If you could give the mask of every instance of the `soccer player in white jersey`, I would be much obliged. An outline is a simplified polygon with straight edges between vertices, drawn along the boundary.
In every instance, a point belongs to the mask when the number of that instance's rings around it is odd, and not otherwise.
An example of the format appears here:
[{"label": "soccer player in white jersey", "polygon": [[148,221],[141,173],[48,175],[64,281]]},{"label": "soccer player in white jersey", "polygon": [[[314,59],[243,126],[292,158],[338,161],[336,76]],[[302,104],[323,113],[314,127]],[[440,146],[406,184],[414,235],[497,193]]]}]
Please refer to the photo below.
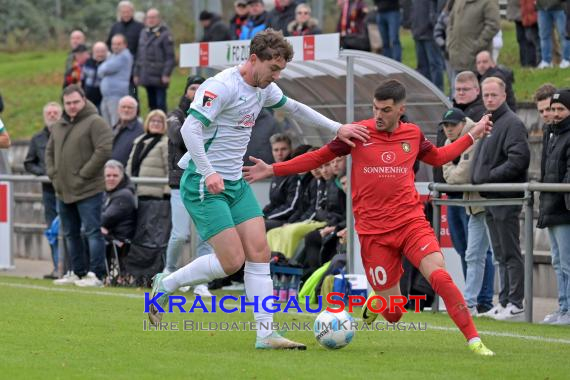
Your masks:
[{"label": "soccer player in white jersey", "polygon": [[[327,118],[305,105],[285,97],[275,82],[293,56],[292,46],[283,38],[283,33],[268,29],[257,34],[251,42],[249,58],[245,63],[223,71],[202,84],[196,94],[181,132],[189,153],[178,164],[185,169],[180,186],[181,197],[194,222],[200,236],[214,247],[215,253],[199,257],[188,265],[169,275],[160,273],[155,276],[151,297],[164,293],[157,301],[165,309],[170,294],[182,286],[199,284],[227,276],[239,270],[245,261],[244,279],[246,295],[251,302],[257,299],[258,311],[254,313],[257,330],[256,349],[306,349],[305,345],[286,339],[270,328],[274,316],[262,308],[261,302],[272,294],[272,281],[270,277],[270,251],[267,243],[262,211],[250,187],[242,177],[243,158],[257,117],[263,107],[282,109],[304,125],[319,127],[336,133],[339,139],[354,147],[351,137],[365,142],[369,135],[365,127],[354,125],[342,125]],[[148,315],[152,323],[160,323],[162,315],[152,304]],[[271,302],[267,302],[268,308],[272,307]]]}]

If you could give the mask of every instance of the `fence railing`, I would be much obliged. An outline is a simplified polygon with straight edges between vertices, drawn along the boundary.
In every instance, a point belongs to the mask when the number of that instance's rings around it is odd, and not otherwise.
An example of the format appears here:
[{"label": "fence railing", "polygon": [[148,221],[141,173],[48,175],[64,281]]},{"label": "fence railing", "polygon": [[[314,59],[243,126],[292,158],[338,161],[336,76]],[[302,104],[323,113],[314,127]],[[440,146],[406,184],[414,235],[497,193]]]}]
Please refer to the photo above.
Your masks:
[{"label": "fence railing", "polygon": [[[524,286],[525,308],[525,320],[532,323],[533,307],[533,266],[534,262],[533,255],[533,212],[534,192],[570,192],[570,184],[538,183],[532,182],[530,183],[521,183],[513,184],[509,183],[474,185],[467,184],[463,185],[451,185],[439,183],[431,183],[428,188],[433,191],[432,195],[434,228],[436,236],[440,236],[441,205],[466,206],[490,206],[513,205],[522,205],[524,212]],[[502,198],[469,200],[457,199],[442,199],[439,194],[446,192],[521,192],[525,195],[521,198]]]}]

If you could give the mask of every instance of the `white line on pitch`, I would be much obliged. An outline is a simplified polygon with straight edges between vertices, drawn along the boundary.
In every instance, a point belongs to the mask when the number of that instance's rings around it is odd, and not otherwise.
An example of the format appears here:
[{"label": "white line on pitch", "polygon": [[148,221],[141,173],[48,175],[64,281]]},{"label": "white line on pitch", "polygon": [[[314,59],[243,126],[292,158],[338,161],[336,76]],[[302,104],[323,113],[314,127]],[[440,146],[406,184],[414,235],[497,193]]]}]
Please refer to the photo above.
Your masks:
[{"label": "white line on pitch", "polygon": [[[137,299],[141,299],[143,295],[132,294],[128,293],[120,293],[100,291],[92,291],[77,289],[78,288],[53,287],[25,284],[1,282],[0,280],[0,286],[37,290],[57,292],[65,292],[78,294],[93,295],[119,297]],[[529,340],[552,343],[570,344],[570,339],[552,338],[544,337],[540,336],[524,335],[504,332],[479,330],[479,332],[483,335]],[[430,324],[428,328],[436,330],[453,332],[457,332],[457,328],[441,326]],[[300,316],[310,317],[313,315],[298,313],[295,315]],[[224,305],[231,306],[240,306],[237,304],[233,304],[228,302]],[[356,318],[355,319],[360,320],[360,318]]]}]

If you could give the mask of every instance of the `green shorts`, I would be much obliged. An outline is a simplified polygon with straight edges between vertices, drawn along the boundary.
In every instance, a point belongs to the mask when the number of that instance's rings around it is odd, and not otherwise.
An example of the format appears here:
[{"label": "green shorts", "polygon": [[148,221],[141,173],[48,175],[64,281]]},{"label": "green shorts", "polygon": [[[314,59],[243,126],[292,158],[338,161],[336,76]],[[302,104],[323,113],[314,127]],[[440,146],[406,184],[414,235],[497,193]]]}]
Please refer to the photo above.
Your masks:
[{"label": "green shorts", "polygon": [[195,225],[199,235],[205,241],[224,230],[235,226],[255,217],[263,216],[263,213],[250,186],[245,180],[241,179],[234,181],[224,180],[225,190],[218,194],[210,194],[206,187],[204,177],[190,170],[186,170],[181,178],[180,187],[181,198]]}]

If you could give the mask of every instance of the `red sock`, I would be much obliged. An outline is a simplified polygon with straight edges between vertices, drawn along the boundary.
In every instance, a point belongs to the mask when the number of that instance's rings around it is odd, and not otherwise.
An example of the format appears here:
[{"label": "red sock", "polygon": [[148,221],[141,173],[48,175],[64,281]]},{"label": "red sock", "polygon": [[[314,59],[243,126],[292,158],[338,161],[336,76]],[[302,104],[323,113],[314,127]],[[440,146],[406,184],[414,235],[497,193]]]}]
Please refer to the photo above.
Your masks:
[{"label": "red sock", "polygon": [[464,299],[460,292],[445,269],[439,269],[432,272],[430,279],[430,283],[435,292],[443,298],[448,314],[466,338],[468,340],[479,336]]},{"label": "red sock", "polygon": [[389,312],[389,307],[387,307],[381,314],[385,319],[387,321],[391,323],[395,323],[399,321],[401,318],[403,314],[401,310],[399,308],[395,308],[394,312],[392,313]]}]

